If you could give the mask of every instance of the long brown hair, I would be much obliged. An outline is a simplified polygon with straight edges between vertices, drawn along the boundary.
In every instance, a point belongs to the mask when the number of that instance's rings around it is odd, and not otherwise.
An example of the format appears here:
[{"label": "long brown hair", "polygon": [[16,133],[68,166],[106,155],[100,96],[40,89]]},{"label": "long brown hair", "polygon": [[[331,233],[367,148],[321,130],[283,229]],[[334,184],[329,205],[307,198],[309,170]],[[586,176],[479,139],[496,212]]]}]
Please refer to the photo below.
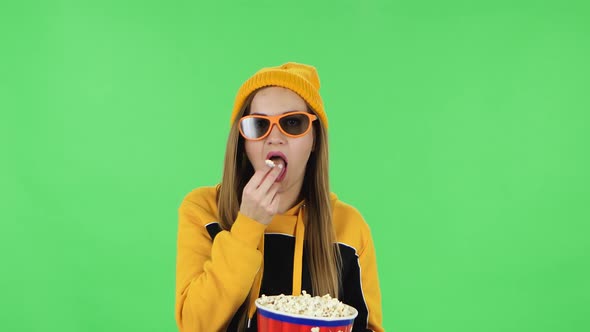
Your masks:
[{"label": "long brown hair", "polygon": [[[328,294],[338,298],[341,292],[340,285],[341,257],[332,222],[332,208],[330,200],[329,173],[329,157],[327,133],[320,119],[313,122],[314,142],[314,148],[309,157],[299,198],[304,200],[305,246],[314,295],[323,295]],[[230,230],[237,216],[240,206],[243,189],[255,172],[247,157],[244,146],[244,139],[239,132],[239,118],[250,113],[250,104],[258,90],[252,93],[245,101],[230,130],[226,150],[222,182],[217,194],[218,213],[221,226],[224,230]],[[242,317],[239,330],[243,331],[247,316],[249,297],[241,307]],[[313,109],[307,104],[308,111],[314,113]]]}]

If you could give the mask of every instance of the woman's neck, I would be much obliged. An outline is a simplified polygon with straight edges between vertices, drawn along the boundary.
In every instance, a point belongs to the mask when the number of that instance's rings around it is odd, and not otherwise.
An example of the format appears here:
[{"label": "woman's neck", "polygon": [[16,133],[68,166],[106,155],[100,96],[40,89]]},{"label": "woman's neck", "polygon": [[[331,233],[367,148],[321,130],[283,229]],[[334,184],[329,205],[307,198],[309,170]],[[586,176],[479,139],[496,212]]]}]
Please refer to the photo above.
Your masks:
[{"label": "woman's neck", "polygon": [[280,198],[278,210],[278,214],[283,214],[290,209],[300,201],[299,198],[303,182],[303,181],[298,182],[300,183],[295,183],[291,186],[285,191],[280,193]]}]

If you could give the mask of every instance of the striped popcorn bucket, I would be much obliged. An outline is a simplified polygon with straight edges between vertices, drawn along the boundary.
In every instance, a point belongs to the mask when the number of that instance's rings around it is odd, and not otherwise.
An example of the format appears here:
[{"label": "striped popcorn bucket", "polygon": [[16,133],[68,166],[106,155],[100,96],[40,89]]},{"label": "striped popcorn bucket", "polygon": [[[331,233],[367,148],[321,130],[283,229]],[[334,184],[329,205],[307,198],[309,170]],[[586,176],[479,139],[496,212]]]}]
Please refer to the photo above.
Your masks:
[{"label": "striped popcorn bucket", "polygon": [[351,332],[354,320],[358,314],[355,308],[349,307],[353,314],[347,317],[328,318],[322,317],[310,317],[282,312],[265,307],[260,305],[256,300],[257,312],[258,332]]}]

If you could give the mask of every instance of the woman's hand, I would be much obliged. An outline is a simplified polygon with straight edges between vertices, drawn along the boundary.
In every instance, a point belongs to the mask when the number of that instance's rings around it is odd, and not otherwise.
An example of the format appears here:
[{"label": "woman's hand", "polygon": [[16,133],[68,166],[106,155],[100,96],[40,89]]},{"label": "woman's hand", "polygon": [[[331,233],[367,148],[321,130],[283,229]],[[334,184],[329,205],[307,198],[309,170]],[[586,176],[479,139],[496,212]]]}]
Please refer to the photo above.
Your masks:
[{"label": "woman's hand", "polygon": [[240,207],[240,213],[265,225],[268,225],[278,210],[280,196],[277,192],[281,183],[274,183],[280,173],[283,165],[279,164],[278,166],[270,167],[267,169],[257,171],[243,189],[242,199]]}]

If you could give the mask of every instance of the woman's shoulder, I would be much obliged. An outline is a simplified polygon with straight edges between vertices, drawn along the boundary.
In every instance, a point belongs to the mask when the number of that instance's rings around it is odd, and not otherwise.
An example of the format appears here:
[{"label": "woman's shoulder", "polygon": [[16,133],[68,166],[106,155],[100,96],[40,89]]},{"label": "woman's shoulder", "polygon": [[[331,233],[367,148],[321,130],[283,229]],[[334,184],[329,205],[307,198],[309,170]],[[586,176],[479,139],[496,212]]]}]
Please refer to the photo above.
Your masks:
[{"label": "woman's shoulder", "polygon": [[181,210],[189,210],[198,214],[203,215],[208,215],[214,218],[217,214],[217,192],[219,185],[215,186],[205,186],[196,188],[192,190],[187,194],[185,196],[179,208]]},{"label": "woman's shoulder", "polygon": [[370,229],[368,224],[357,208],[339,199],[336,194],[332,193],[330,196],[333,208],[333,223],[338,241],[355,247],[356,248],[363,245],[370,237]]},{"label": "woman's shoulder", "polygon": [[337,195],[331,192],[330,198],[332,203],[333,209],[333,216],[335,223],[344,223],[350,226],[367,226],[367,225],[362,215],[356,207],[339,199]]},{"label": "woman's shoulder", "polygon": [[184,200],[196,201],[200,201],[216,200],[217,192],[219,185],[215,186],[205,186],[199,187],[192,189],[189,193],[185,195]]}]

